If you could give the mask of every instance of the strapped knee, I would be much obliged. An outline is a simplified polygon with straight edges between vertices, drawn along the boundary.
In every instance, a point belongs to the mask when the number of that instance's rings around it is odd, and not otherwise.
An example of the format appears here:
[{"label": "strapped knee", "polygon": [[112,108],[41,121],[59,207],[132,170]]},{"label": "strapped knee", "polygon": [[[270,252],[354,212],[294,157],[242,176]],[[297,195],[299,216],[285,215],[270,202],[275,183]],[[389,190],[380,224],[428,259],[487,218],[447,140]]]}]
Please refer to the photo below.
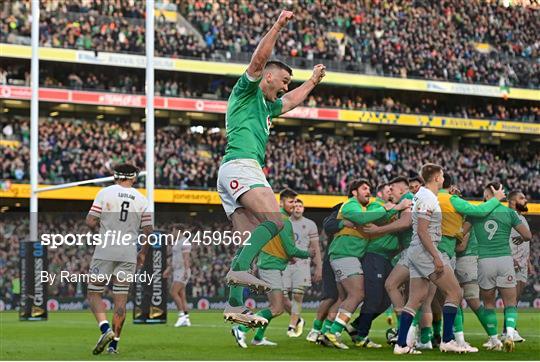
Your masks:
[{"label": "strapped knee", "polygon": [[463,286],[463,295],[464,299],[468,300],[471,299],[479,299],[479,287],[477,283],[468,283],[464,285]]}]

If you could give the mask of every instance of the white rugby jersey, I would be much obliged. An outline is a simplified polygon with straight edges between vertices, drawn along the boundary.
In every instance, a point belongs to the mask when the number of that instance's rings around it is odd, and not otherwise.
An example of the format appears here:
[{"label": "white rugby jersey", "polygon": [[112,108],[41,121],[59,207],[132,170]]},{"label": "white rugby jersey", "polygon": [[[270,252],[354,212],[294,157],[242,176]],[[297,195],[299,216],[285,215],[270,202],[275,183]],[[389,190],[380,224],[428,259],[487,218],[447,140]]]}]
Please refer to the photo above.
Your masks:
[{"label": "white rugby jersey", "polygon": [[97,245],[94,251],[93,257],[97,259],[135,263],[137,258],[137,243],[141,228],[153,225],[151,214],[147,212],[147,201],[145,197],[134,188],[127,188],[116,184],[104,188],[98,193],[94,202],[88,214],[100,218],[100,232],[102,240],[107,242],[101,245]]},{"label": "white rugby jersey", "polygon": [[413,233],[411,243],[411,245],[420,245],[422,244],[417,232],[419,218],[427,219],[429,222],[428,230],[433,242],[440,242],[442,235],[441,225],[442,223],[442,213],[437,196],[430,190],[422,186],[416,194],[414,195],[412,209],[412,219]]},{"label": "white rugby jersey", "polygon": [[[301,218],[297,220],[292,217],[290,219],[292,226],[295,240],[295,244],[298,249],[307,251],[309,248],[311,238],[318,238],[318,232],[317,225],[312,220],[302,216]],[[309,258],[307,259],[300,259],[295,262],[300,262],[309,263]]]},{"label": "white rugby jersey", "polygon": [[[525,241],[518,245],[514,244],[511,240],[515,237],[520,237],[519,233],[514,229],[512,229],[509,240],[510,245],[513,259],[517,260],[520,267],[523,268],[528,265],[528,261],[530,254],[530,241]],[[529,224],[524,216],[518,213],[517,213],[519,218],[526,227],[530,230]]]}]

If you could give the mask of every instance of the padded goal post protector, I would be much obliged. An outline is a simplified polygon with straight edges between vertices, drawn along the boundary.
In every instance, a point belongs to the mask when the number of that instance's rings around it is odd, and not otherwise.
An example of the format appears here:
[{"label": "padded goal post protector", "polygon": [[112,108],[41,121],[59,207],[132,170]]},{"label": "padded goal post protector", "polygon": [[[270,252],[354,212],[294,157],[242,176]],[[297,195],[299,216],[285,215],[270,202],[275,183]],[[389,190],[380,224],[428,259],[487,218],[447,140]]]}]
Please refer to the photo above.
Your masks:
[{"label": "padded goal post protector", "polygon": [[42,271],[48,271],[48,261],[47,248],[39,242],[25,241],[19,242],[19,262],[21,286],[20,292],[19,313],[19,320],[24,321],[43,321],[48,319],[48,311],[47,309],[48,295],[47,283],[42,281]]},{"label": "padded goal post protector", "polygon": [[[167,244],[162,242],[158,242],[151,245],[146,256],[144,266],[137,273],[146,273],[153,276],[153,280],[150,284],[146,282],[142,283],[138,277],[133,289],[133,300],[134,304],[133,313],[133,323],[138,324],[163,324],[167,322],[167,309],[168,291],[167,280],[163,278],[163,274],[167,266]],[[156,231],[153,233],[159,238],[160,232]]]}]

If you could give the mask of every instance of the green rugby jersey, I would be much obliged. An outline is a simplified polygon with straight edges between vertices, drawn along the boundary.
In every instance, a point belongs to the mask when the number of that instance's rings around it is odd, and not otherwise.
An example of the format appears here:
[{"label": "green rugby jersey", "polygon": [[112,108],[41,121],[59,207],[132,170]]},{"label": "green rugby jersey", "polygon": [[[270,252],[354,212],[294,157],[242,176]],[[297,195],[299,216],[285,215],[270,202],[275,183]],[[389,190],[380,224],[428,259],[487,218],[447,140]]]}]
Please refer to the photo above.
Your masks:
[{"label": "green rugby jersey", "polygon": [[479,258],[484,258],[506,256],[512,256],[509,240],[512,229],[522,223],[515,211],[501,204],[485,217],[470,217],[478,243],[478,254]]},{"label": "green rugby jersey", "polygon": [[[333,260],[346,257],[362,257],[366,251],[368,240],[367,235],[353,228],[345,227],[335,234],[334,239],[330,245],[329,250],[330,260]],[[357,225],[361,225],[373,222],[382,218],[387,214],[386,209],[377,203],[370,203],[367,207],[363,207],[355,197],[350,197],[342,206],[338,215],[338,219],[346,219],[353,222]]]},{"label": "green rugby jersey", "polygon": [[[389,260],[395,255],[399,248],[398,238],[396,234],[391,233],[369,240],[366,251],[367,252],[378,254],[384,257]],[[376,222],[374,222],[378,225],[382,225],[387,224],[395,220],[394,213],[387,212],[385,216]],[[385,201],[377,197],[373,203],[379,204],[381,206],[385,205]],[[368,208],[369,211],[369,205]]]},{"label": "green rugby jersey", "polygon": [[291,258],[296,257],[302,259],[307,259],[310,255],[308,250],[301,250],[296,247],[294,234],[292,224],[288,215],[282,207],[281,209],[282,219],[284,223],[284,226],[277,236],[270,240],[263,248],[259,254],[257,265],[259,269],[274,270],[284,271],[287,266]]},{"label": "green rugby jersey", "polygon": [[246,72],[238,79],[228,100],[226,116],[226,123],[227,145],[224,157],[223,156],[222,163],[236,159],[255,159],[261,166],[264,166],[265,154],[272,121],[272,118],[281,114],[282,108],[282,100],[278,99],[274,102],[270,102],[266,100],[262,91],[259,86],[261,79],[254,81],[250,81]]}]

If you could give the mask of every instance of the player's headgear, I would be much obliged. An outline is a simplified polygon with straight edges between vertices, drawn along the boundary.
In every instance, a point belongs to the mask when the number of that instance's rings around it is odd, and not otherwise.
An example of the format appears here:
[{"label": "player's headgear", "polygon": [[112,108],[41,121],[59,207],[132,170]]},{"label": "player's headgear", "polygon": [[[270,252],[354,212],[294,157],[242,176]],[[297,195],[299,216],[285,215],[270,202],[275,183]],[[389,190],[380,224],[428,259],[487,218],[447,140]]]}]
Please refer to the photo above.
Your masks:
[{"label": "player's headgear", "polygon": [[124,164],[120,164],[115,166],[113,170],[114,170],[114,179],[118,181],[119,180],[133,179],[137,177],[139,172],[139,169],[133,165],[125,163]]},{"label": "player's headgear", "polygon": [[369,186],[371,189],[371,185],[367,179],[356,179],[352,181],[351,181],[348,186],[348,198],[353,197],[352,191],[356,190],[360,187],[365,184]]}]

